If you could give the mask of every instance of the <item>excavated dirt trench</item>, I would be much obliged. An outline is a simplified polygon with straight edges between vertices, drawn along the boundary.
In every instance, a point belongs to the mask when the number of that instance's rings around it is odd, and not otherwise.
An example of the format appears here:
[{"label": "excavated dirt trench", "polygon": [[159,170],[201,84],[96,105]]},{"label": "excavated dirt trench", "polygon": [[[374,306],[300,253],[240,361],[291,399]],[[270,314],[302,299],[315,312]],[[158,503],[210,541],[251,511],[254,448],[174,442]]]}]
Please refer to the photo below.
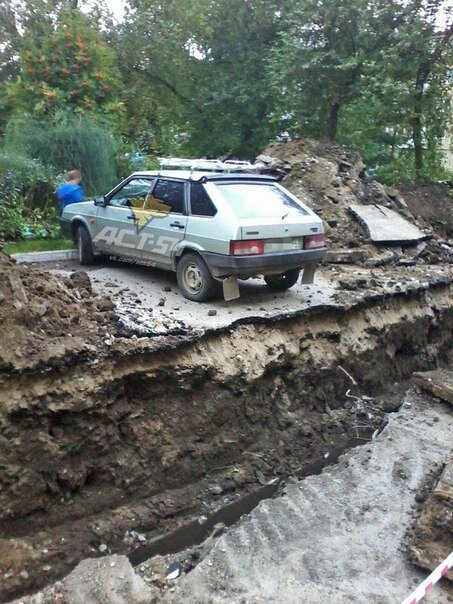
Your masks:
[{"label": "excavated dirt trench", "polygon": [[146,543],[181,524],[209,513],[278,476],[304,472],[333,451],[369,437],[382,423],[390,405],[381,401],[378,395],[414,372],[446,364],[450,353],[452,316],[448,278],[426,288],[414,289],[411,293],[379,296],[345,308],[324,307],[271,322],[241,324],[195,338],[176,338],[134,347],[118,344],[107,356],[82,358],[75,363],[56,363],[45,371],[3,373],[0,384],[1,425],[0,563],[3,576],[0,601],[34,590],[67,573],[81,559],[104,552],[133,552],[146,537]]}]

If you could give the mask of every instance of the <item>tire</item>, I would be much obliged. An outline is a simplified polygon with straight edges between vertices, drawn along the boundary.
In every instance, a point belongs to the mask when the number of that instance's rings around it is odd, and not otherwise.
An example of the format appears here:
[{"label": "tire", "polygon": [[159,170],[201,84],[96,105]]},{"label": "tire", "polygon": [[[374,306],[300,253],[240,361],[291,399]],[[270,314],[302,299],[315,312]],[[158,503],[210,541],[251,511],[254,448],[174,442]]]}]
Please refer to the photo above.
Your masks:
[{"label": "tire", "polygon": [[297,283],[300,273],[300,269],[290,269],[284,273],[277,275],[273,275],[265,276],[264,279],[268,287],[274,290],[278,291],[282,291],[286,290],[290,288]]},{"label": "tire", "polygon": [[187,253],[181,257],[178,263],[176,273],[178,285],[184,297],[190,300],[200,302],[206,301],[214,297],[219,292],[219,284],[212,276],[207,265],[201,256],[195,253]]},{"label": "tire", "polygon": [[88,231],[84,226],[79,226],[77,230],[77,251],[79,263],[82,265],[90,265],[94,263],[95,258],[92,241]]}]

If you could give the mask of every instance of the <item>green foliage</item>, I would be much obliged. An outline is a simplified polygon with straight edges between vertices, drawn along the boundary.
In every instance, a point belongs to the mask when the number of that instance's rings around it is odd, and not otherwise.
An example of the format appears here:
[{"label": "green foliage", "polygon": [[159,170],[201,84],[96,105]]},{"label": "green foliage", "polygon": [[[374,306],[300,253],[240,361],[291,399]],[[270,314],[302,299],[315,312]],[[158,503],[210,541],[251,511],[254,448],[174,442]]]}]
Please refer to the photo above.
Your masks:
[{"label": "green foliage", "polygon": [[64,177],[69,170],[78,169],[82,174],[82,184],[87,195],[102,194],[111,188],[116,182],[114,159],[118,145],[118,141],[109,127],[95,121],[92,117],[72,115],[67,113],[60,113],[51,118],[36,119],[26,115],[10,124],[6,134],[6,145],[8,149],[17,149],[25,155],[39,159],[44,165],[53,166],[56,171]]},{"label": "green foliage", "polygon": [[71,108],[76,112],[106,114],[116,121],[121,118],[125,105],[119,100],[120,80],[113,53],[102,39],[99,31],[92,19],[80,11],[64,7],[58,12],[55,23],[43,24],[37,32],[31,23],[23,34],[19,65],[19,76],[8,84],[6,98],[4,102],[7,113],[13,113],[18,109],[38,115],[47,115],[59,110]]},{"label": "green foliage", "polygon": [[[15,146],[62,171],[82,167],[87,193],[103,193],[114,181],[114,170],[120,177],[141,166],[129,163],[124,150],[141,151],[147,156],[171,155],[235,157],[253,159],[271,139],[301,136],[326,137],[359,150],[375,173],[389,182],[408,177],[435,179],[442,175],[440,145],[451,114],[451,26],[439,31],[445,0],[356,0],[340,3],[336,0],[148,0],[126,0],[125,22],[116,26],[106,12],[102,0],[23,0],[4,0],[0,9],[0,81],[0,129]],[[123,140],[113,139],[107,123]]]},{"label": "green foliage", "polygon": [[186,154],[193,155],[252,157],[262,150],[274,133],[273,126],[269,119],[272,106],[264,69],[267,56],[276,38],[279,24],[279,15],[290,2],[283,0],[266,0],[217,2],[213,0],[190,0],[184,3],[174,0],[163,3],[157,0],[132,0],[131,5],[135,10],[128,15],[123,34],[116,42],[121,58],[120,62],[126,87],[129,122],[136,132],[148,132],[152,150],[157,154]]},{"label": "green foliage", "polygon": [[53,199],[55,184],[55,171],[50,167],[46,167],[42,162],[30,158],[15,152],[0,151],[0,197],[5,197],[16,194],[26,197],[31,208],[41,207],[46,207],[51,199]]},{"label": "green foliage", "polygon": [[74,246],[72,240],[61,238],[48,239],[44,238],[42,239],[30,239],[6,243],[4,247],[5,250],[8,254],[25,253],[37,251],[70,250]]},{"label": "green foliage", "polygon": [[41,162],[14,153],[0,152],[0,240],[20,238],[29,232],[38,235],[46,234],[53,236],[58,228],[58,223],[54,193],[55,181],[52,169],[44,166]]}]

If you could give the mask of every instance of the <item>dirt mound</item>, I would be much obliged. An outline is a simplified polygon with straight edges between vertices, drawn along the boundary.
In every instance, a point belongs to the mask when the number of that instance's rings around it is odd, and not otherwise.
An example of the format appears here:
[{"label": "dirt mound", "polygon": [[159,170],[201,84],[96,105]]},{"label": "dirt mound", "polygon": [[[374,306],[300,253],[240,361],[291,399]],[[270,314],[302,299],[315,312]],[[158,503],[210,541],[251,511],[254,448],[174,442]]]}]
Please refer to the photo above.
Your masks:
[{"label": "dirt mound", "polygon": [[453,192],[451,183],[443,183],[435,184],[415,182],[409,182],[399,185],[400,191],[409,208],[415,217],[421,222],[431,227],[437,232],[440,237],[453,237]]},{"label": "dirt mound", "polygon": [[384,263],[396,261],[402,264],[412,262],[437,262],[446,261],[453,251],[446,241],[435,237],[430,224],[422,215],[418,220],[419,212],[414,216],[404,198],[397,189],[381,184],[369,176],[360,155],[341,146],[324,141],[316,141],[309,139],[298,139],[285,143],[272,142],[256,160],[262,167],[263,172],[275,175],[281,179],[283,185],[307,203],[324,221],[326,229],[326,239],[331,249],[362,249],[366,258],[379,258],[382,252],[368,240],[365,232],[349,213],[349,206],[359,204],[365,205],[378,204],[394,210],[423,230],[429,239],[421,247],[407,246],[400,248],[392,248],[392,253],[385,255]]},{"label": "dirt mound", "polygon": [[[453,501],[453,452],[451,452],[438,482],[425,504],[417,524],[413,538],[409,548],[409,558],[416,565],[427,570],[431,571],[450,554],[453,535],[453,516],[451,512]],[[453,581],[453,571],[449,571],[446,577]]]},{"label": "dirt mound", "polygon": [[9,372],[31,365],[51,362],[52,359],[73,357],[78,354],[92,350],[105,334],[113,330],[113,302],[108,298],[95,297],[91,289],[91,284],[88,275],[80,270],[67,279],[33,267],[18,264],[0,249],[0,370]]}]

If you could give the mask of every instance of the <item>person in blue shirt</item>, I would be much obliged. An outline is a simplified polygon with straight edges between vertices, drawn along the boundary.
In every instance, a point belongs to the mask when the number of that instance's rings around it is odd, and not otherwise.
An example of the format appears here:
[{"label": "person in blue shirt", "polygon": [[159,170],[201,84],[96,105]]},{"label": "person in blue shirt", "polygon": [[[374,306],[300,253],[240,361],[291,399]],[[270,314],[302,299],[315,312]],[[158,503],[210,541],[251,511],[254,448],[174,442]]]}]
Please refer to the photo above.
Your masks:
[{"label": "person in blue shirt", "polygon": [[64,207],[70,204],[77,203],[85,200],[84,190],[80,184],[81,178],[80,170],[73,170],[68,173],[68,181],[58,187],[56,193],[61,213],[63,211]]}]

